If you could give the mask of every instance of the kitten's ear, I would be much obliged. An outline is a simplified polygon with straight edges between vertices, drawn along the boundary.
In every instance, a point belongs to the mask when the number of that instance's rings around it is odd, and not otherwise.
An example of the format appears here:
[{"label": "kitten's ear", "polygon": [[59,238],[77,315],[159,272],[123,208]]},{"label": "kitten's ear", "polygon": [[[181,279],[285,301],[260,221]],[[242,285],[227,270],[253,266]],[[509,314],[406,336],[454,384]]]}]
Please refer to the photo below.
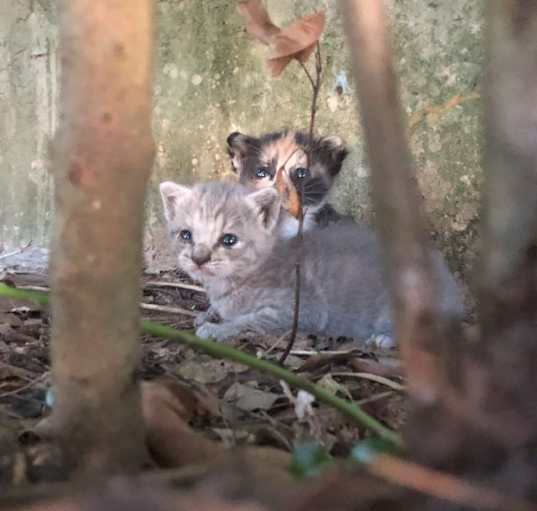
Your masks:
[{"label": "kitten's ear", "polygon": [[178,202],[187,197],[192,193],[190,188],[182,186],[170,181],[160,183],[160,193],[162,198],[164,209],[165,219],[170,222],[175,218]]},{"label": "kitten's ear", "polygon": [[259,144],[259,140],[239,132],[232,132],[227,138],[227,148],[233,170],[238,174],[240,174],[244,167],[244,161],[249,151],[257,150]]},{"label": "kitten's ear", "polygon": [[318,141],[322,151],[327,155],[330,162],[329,172],[332,176],[336,176],[340,172],[343,162],[348,154],[347,148],[343,139],[337,136],[327,136],[322,138]]},{"label": "kitten's ear", "polygon": [[278,222],[281,206],[280,196],[276,189],[269,187],[251,193],[247,195],[247,200],[256,212],[263,227],[269,231],[273,231]]}]

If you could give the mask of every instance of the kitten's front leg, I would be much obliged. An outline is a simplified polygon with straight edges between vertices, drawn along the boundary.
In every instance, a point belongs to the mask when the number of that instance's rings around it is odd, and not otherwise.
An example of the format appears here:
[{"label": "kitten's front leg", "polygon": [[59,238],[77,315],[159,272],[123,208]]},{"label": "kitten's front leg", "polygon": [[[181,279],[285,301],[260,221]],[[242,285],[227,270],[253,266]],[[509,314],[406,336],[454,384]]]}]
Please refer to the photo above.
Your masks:
[{"label": "kitten's front leg", "polygon": [[194,327],[199,327],[206,322],[215,323],[219,321],[220,317],[217,311],[210,305],[206,311],[200,313],[195,317],[194,322]]},{"label": "kitten's front leg", "polygon": [[279,333],[287,327],[281,323],[283,314],[271,308],[265,308],[255,313],[250,313],[235,317],[231,319],[225,320],[218,324],[205,322],[196,331],[197,336],[203,338],[212,338],[219,341],[223,341],[237,336],[246,331],[257,333],[263,335],[270,333]]},{"label": "kitten's front leg", "polygon": [[204,323],[196,329],[196,335],[201,338],[206,339],[213,339],[219,341],[223,341],[239,335],[243,330],[243,328],[231,321],[226,321],[218,324],[207,322]]}]

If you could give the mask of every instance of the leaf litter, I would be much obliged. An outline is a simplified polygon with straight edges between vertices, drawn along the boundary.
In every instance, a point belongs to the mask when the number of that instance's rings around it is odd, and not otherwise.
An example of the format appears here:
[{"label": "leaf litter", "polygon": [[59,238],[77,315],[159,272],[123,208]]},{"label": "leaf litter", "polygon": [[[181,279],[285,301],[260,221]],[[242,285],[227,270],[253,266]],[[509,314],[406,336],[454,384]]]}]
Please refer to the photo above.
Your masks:
[{"label": "leaf litter", "polygon": [[[142,382],[142,400],[148,435],[148,444],[156,466],[168,467],[203,462],[222,455],[227,447],[245,447],[252,458],[274,459],[277,464],[289,459],[289,450],[300,441],[316,440],[333,455],[346,456],[356,442],[368,435],[364,428],[351,422],[333,409],[308,399],[308,395],[286,387],[273,378],[235,363],[210,358],[181,344],[141,334],[142,353],[137,376]],[[24,450],[29,431],[51,413],[45,398],[50,387],[49,312],[46,307],[0,298],[0,441],[16,432],[20,441],[11,444],[13,451]],[[360,378],[336,375],[368,371],[401,384],[401,370],[393,354],[369,353],[356,348],[351,342],[298,335],[293,352],[285,363],[287,368],[313,380],[343,397],[363,404],[364,410],[394,429],[399,429],[406,419],[406,401],[403,393],[391,390],[381,383]],[[161,282],[186,283],[186,288],[144,284],[155,281],[155,275],[144,276],[143,301],[158,305],[180,307],[197,313],[207,309],[206,296],[181,272],[172,272],[158,276]],[[285,348],[285,343],[278,344],[278,338],[244,335],[231,341],[232,345],[253,355],[276,362]],[[193,317],[158,311],[142,311],[143,317],[181,329],[193,329]],[[6,276],[15,286],[48,286],[46,274],[16,273]],[[38,427],[34,436],[40,436]]]}]

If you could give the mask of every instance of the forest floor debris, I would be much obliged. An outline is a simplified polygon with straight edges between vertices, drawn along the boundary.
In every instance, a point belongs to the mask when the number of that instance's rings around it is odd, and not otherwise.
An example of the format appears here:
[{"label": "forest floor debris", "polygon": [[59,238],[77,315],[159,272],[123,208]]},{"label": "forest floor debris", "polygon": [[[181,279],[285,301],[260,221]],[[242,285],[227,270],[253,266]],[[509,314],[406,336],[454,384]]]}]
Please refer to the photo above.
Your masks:
[{"label": "forest floor debris", "polygon": [[[180,393],[182,411],[186,403],[196,403],[188,413],[179,412],[181,418],[196,435],[227,447],[244,446],[273,447],[289,452],[299,439],[315,440],[325,446],[335,456],[346,456],[356,442],[367,436],[367,432],[327,406],[314,403],[311,414],[301,420],[297,420],[296,403],[291,403],[285,388],[272,378],[235,363],[214,359],[175,342],[141,335],[142,353],[138,374],[141,380],[162,382],[171,387],[174,394]],[[15,434],[22,443],[27,438],[24,433],[49,413],[50,396],[49,313],[47,308],[30,303],[1,298],[0,303],[0,435]],[[350,339],[321,339],[299,336],[292,353],[286,361],[286,368],[297,371],[343,397],[361,403],[365,410],[392,429],[398,430],[405,421],[406,399],[402,391],[401,370],[396,352],[371,353],[357,349]],[[142,310],[143,318],[186,330],[193,329],[193,316],[166,312],[167,307],[189,311],[193,313],[204,311],[208,306],[205,294],[179,272],[143,277],[143,303],[158,305],[162,310]],[[285,348],[285,343],[278,343],[278,338],[246,335],[233,340],[231,344],[255,356],[276,362]],[[2,279],[18,287],[48,287],[47,274],[6,270]]]}]

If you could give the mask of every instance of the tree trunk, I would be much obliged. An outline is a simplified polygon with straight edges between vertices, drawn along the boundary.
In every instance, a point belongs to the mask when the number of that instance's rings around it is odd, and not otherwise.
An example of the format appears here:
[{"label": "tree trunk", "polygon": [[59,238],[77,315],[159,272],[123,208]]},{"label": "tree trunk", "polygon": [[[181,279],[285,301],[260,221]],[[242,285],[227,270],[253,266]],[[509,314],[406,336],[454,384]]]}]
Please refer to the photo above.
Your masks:
[{"label": "tree trunk", "polygon": [[51,258],[52,306],[52,370],[56,394],[52,422],[69,465],[83,472],[96,473],[131,470],[140,467],[145,455],[144,434],[139,391],[133,375],[139,356],[139,282],[142,265],[142,239],[145,191],[153,159],[154,150],[151,132],[151,98],[153,19],[153,1],[147,0],[60,0],[61,59],[61,125],[53,148],[56,206]]}]

